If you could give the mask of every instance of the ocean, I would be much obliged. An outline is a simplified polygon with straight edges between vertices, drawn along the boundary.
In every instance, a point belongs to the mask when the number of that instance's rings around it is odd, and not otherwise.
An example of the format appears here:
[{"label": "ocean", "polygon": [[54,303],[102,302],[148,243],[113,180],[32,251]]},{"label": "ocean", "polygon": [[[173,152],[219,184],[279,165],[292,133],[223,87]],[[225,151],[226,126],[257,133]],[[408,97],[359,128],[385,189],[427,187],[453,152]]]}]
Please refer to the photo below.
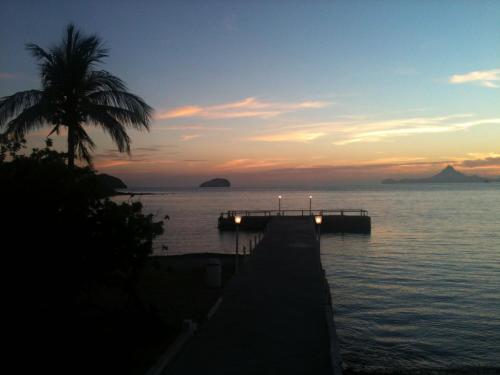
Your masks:
[{"label": "ocean", "polygon": [[[143,202],[145,212],[152,213],[160,219],[169,214],[170,220],[165,221],[165,234],[155,242],[155,254],[166,255],[205,252],[233,253],[235,244],[234,233],[218,233],[217,219],[222,211],[240,209],[278,209],[278,195],[282,195],[281,209],[308,209],[311,194],[313,209],[360,208],[368,210],[372,220],[372,235],[323,234],[321,241],[322,262],[331,289],[335,318],[343,360],[348,367],[358,370],[441,369],[478,368],[500,366],[500,184],[475,184],[353,185],[319,189],[137,189],[158,194],[136,196],[131,199]],[[251,235],[241,233],[240,244],[246,245]],[[162,250],[162,245],[169,246],[166,252]],[[116,200],[129,200],[127,196]]]}]

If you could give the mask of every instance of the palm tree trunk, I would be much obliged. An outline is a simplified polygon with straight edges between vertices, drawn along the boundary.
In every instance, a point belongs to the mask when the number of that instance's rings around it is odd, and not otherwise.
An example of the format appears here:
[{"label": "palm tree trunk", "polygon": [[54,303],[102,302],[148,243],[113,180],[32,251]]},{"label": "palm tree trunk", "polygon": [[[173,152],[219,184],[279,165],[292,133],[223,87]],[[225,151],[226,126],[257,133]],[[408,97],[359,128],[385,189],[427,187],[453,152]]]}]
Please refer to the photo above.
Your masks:
[{"label": "palm tree trunk", "polygon": [[72,169],[74,168],[75,152],[76,145],[75,138],[74,129],[72,126],[68,126],[68,168]]}]

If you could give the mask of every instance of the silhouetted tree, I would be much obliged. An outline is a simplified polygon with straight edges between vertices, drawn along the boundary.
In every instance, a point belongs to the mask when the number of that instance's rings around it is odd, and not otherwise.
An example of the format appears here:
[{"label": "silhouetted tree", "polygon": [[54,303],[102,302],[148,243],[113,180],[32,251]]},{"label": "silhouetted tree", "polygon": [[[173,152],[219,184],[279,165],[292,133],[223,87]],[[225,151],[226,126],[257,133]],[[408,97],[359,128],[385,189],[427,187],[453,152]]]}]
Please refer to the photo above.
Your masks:
[{"label": "silhouetted tree", "polygon": [[120,152],[130,152],[130,139],[126,131],[127,126],[148,131],[153,109],[139,97],[130,93],[122,80],[106,71],[95,68],[109,55],[100,38],[94,35],[87,36],[75,28],[74,24],[69,24],[61,43],[48,49],[44,49],[35,44],[27,44],[26,48],[39,61],[41,84],[42,88],[18,92],[0,99],[0,128],[5,126],[5,133],[15,139],[20,140],[29,132],[49,124],[53,127],[49,134],[58,133],[63,129],[67,130],[68,158],[68,166],[73,167],[76,155],[91,165],[91,152],[94,148],[95,144],[84,129],[85,124],[98,126],[108,133],[116,144]]},{"label": "silhouetted tree", "polygon": [[156,314],[139,300],[136,287],[143,263],[151,253],[153,241],[163,230],[161,221],[155,221],[153,215],[143,214],[141,202],[116,203],[104,197],[109,189],[90,167],[66,167],[66,154],[52,150],[50,139],[45,147],[26,153],[24,142],[0,137],[0,197],[2,197],[0,213],[0,243],[4,292],[2,306],[11,334],[5,340],[24,358],[27,347],[33,348],[30,361],[36,369],[48,370],[53,374],[66,373],[69,367],[72,374],[113,373],[127,374],[131,372],[128,367],[140,342],[155,341],[159,331],[166,329]]},{"label": "silhouetted tree", "polygon": [[143,262],[152,252],[153,239],[163,232],[161,221],[155,223],[153,215],[143,215],[141,202],[116,203],[104,197],[108,190],[90,167],[67,168],[65,154],[52,150],[50,139],[44,149],[33,149],[30,155],[17,154],[23,145],[5,138],[0,144],[0,154],[9,153],[8,157],[0,158],[0,195],[2,199],[2,212],[0,216],[1,246],[4,256],[9,255],[11,261],[6,263],[15,271],[14,280],[33,310],[51,309],[59,305],[68,305],[91,288],[106,284],[117,286],[134,298],[132,285]]}]

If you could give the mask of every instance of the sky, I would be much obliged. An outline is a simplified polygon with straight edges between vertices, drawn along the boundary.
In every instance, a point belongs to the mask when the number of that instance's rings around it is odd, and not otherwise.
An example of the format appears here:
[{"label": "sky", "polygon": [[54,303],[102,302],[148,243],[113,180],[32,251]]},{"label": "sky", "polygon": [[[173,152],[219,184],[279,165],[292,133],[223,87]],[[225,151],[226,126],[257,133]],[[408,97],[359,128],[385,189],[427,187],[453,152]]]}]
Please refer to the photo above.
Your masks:
[{"label": "sky", "polygon": [[[364,183],[389,178],[425,176],[435,173],[450,163],[464,173],[500,177],[500,1],[461,0],[385,1],[126,1],[3,1],[0,16],[0,98],[18,91],[39,87],[37,65],[23,46],[29,42],[48,47],[59,41],[67,24],[72,21],[85,32],[99,34],[111,51],[102,67],[123,79],[131,91],[145,99],[155,110],[150,133],[132,131],[132,156],[118,153],[108,136],[97,128],[89,128],[89,133],[98,145],[94,157],[96,170],[121,177],[130,186],[191,186],[213,177],[227,177],[237,186],[326,186],[341,183]],[[47,127],[28,136],[30,146],[40,145],[51,130]],[[63,136],[54,138],[56,147],[63,150],[66,142]]]}]

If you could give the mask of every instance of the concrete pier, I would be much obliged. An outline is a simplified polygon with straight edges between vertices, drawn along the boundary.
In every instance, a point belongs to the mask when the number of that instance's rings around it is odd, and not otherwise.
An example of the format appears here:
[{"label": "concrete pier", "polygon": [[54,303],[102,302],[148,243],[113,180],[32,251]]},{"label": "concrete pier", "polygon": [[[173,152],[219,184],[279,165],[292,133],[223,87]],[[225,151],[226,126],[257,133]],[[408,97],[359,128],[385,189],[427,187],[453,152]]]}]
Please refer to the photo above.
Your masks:
[{"label": "concrete pier", "polygon": [[317,374],[337,374],[341,373],[338,346],[332,333],[332,322],[328,286],[325,281],[321,265],[319,248],[312,216],[298,217],[276,217],[270,220],[264,239],[240,267],[238,272],[226,287],[219,309],[184,348],[178,357],[165,369],[164,374]]}]

